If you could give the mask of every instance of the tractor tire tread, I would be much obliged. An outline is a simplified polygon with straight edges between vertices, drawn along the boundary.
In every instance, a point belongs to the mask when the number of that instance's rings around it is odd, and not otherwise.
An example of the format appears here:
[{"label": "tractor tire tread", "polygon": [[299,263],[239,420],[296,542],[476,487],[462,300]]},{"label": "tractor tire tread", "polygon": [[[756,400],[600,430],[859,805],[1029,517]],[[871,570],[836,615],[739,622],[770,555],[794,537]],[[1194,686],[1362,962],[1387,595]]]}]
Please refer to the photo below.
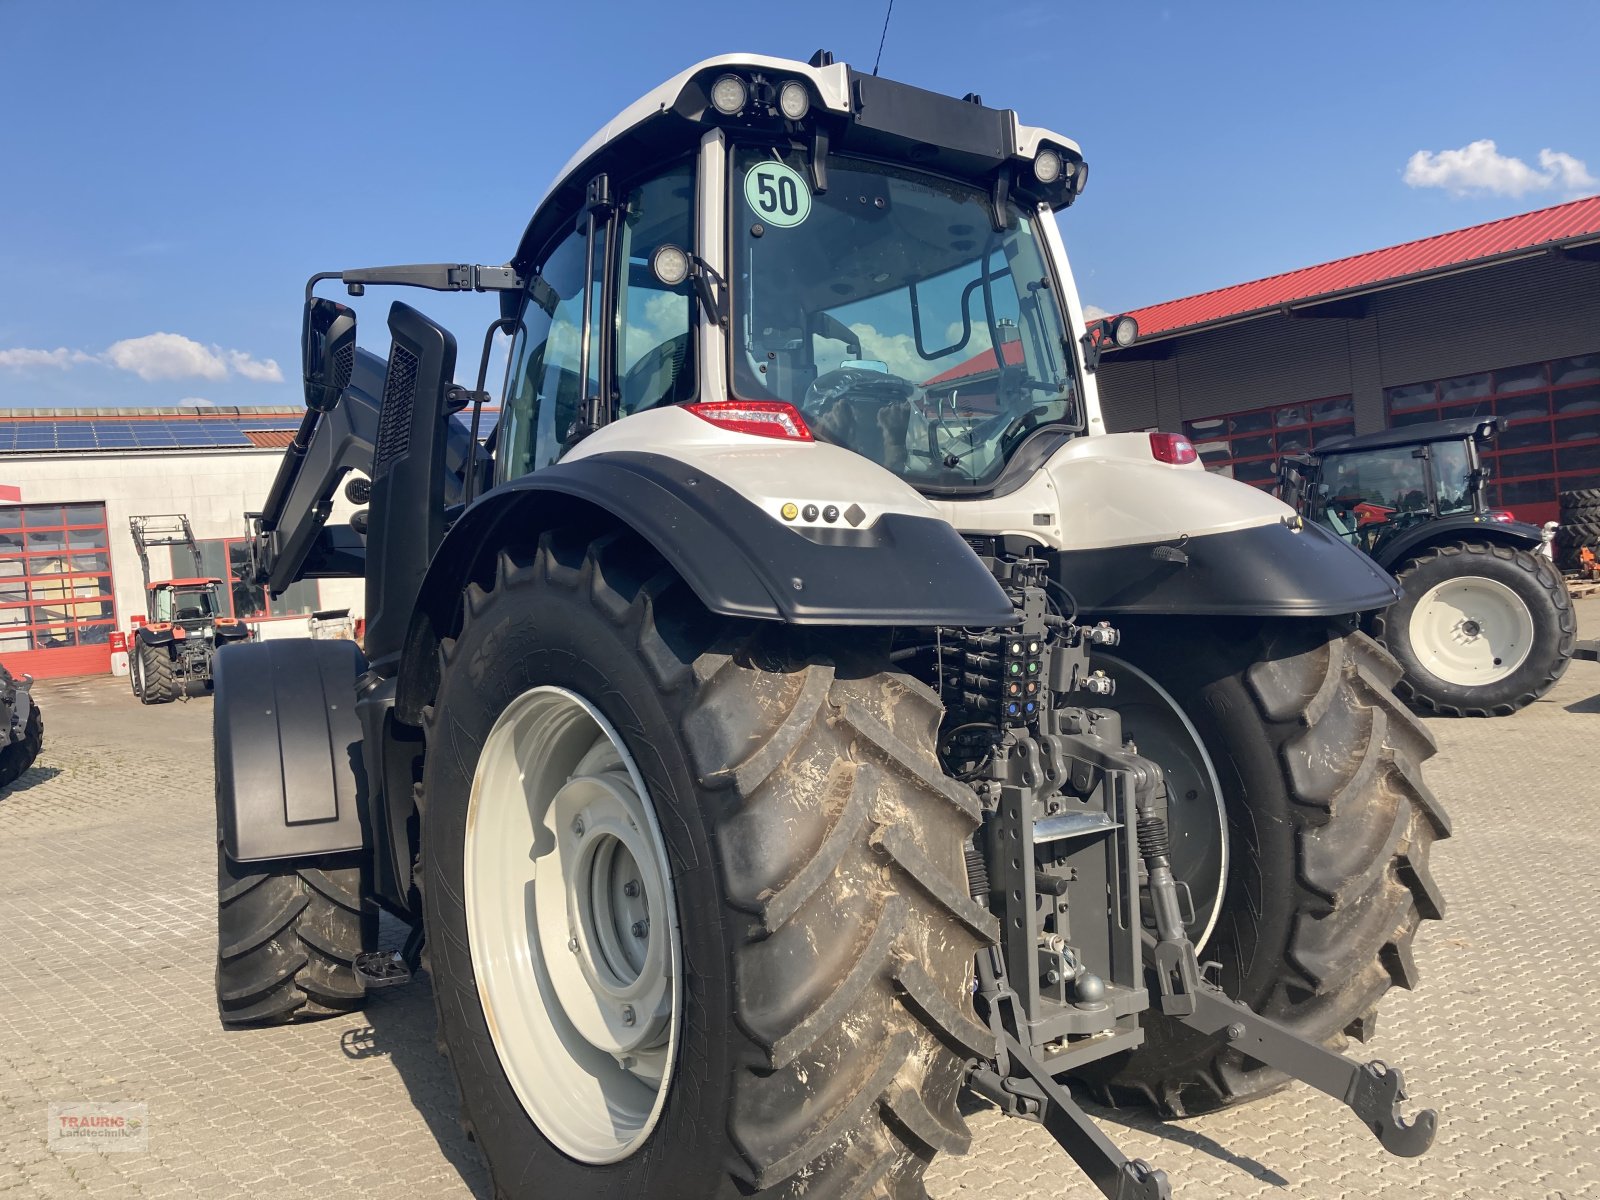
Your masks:
[{"label": "tractor tire tread", "polygon": [[[1420,764],[1435,752],[1434,739],[1388,689],[1400,674],[1394,658],[1359,631],[1341,638],[1289,640],[1266,634],[1238,676],[1265,718],[1265,728],[1289,787],[1288,815],[1295,849],[1292,881],[1268,895],[1259,869],[1237,862],[1230,889],[1245,897],[1224,918],[1249,933],[1240,942],[1253,945],[1252,996],[1240,996],[1258,1011],[1318,1043],[1342,1049],[1350,1028],[1370,1024],[1380,996],[1392,985],[1415,986],[1409,950],[1420,920],[1439,914],[1443,905],[1423,866],[1432,842],[1449,835],[1449,820],[1421,779]],[[1106,1103],[1148,1105],[1169,1117],[1189,1116],[1261,1098],[1287,1085],[1288,1077],[1236,1051],[1180,1031],[1153,1057],[1140,1050],[1123,1065],[1087,1072],[1084,1079]],[[1256,944],[1268,924],[1262,916],[1282,904],[1292,913],[1285,945]]]},{"label": "tractor tire tread", "polygon": [[0,787],[8,787],[19,779],[36,760],[42,746],[44,725],[41,712],[35,702],[31,708],[22,737],[0,749]]},{"label": "tractor tire tread", "polygon": [[224,1026],[278,1024],[347,1012],[360,1007],[366,991],[354,972],[355,957],[376,945],[377,921],[376,909],[360,899],[361,868],[358,855],[342,855],[292,862],[239,864],[218,845],[218,948],[216,979],[219,1015]]},{"label": "tractor tire tread", "polygon": [[[632,534],[571,528],[545,531],[532,549],[500,552],[491,583],[468,595],[463,630],[442,652],[441,696],[448,687],[454,647],[521,594],[562,588],[614,627],[652,679],[667,713],[675,713],[685,754],[713,823],[732,948],[733,1023],[740,1042],[725,1133],[731,1156],[725,1183],[730,1193],[791,1197],[806,1194],[901,1200],[925,1197],[920,1178],[937,1151],[964,1147],[970,1139],[956,1101],[968,1052],[951,1047],[985,1036],[975,1023],[948,1028],[966,995],[968,966],[993,930],[966,893],[963,846],[978,822],[977,803],[943,775],[933,746],[941,710],[934,693],[844,637],[815,637],[712,616],[652,549]],[[908,959],[917,963],[916,999],[901,981]],[[440,1000],[441,1040],[448,1041],[453,1018]],[[450,1055],[459,1083],[477,1066]],[[437,751],[445,732],[429,727],[428,738]]]}]

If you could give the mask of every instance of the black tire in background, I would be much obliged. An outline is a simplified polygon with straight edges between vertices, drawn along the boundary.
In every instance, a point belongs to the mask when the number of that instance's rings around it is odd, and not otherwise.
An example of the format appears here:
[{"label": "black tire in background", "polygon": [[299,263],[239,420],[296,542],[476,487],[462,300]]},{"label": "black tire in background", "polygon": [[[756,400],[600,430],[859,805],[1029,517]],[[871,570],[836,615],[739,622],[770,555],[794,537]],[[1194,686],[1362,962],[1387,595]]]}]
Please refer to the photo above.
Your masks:
[{"label": "black tire in background", "polygon": [[[987,1035],[970,1018],[970,971],[975,953],[994,933],[992,916],[969,900],[962,847],[980,818],[974,796],[942,776],[934,748],[940,709],[930,690],[888,665],[887,645],[868,634],[820,634],[712,617],[648,546],[629,533],[546,533],[535,551],[502,552],[493,578],[468,585],[463,629],[442,647],[440,691],[428,711],[422,830],[424,910],[441,1039],[460,1088],[464,1121],[485,1155],[501,1200],[551,1196],[685,1200],[777,1195],[912,1200],[936,1151],[964,1151],[970,1138],[956,1103],[966,1060]],[[566,688],[594,704],[627,745],[655,808],[672,870],[686,971],[677,1065],[655,1130],[629,1157],[607,1166],[565,1157],[527,1114],[508,1079],[484,1016],[471,958],[463,887],[466,812],[478,760],[494,722],[515,698],[541,684]]]},{"label": "black tire in background", "polygon": [[[1426,865],[1432,842],[1449,834],[1448,820],[1421,778],[1421,763],[1436,751],[1430,735],[1390,691],[1400,672],[1393,659],[1363,633],[1348,635],[1316,621],[1187,620],[1126,622],[1119,654],[1142,668],[1167,689],[1193,722],[1214,763],[1224,794],[1229,824],[1230,866],[1221,914],[1201,959],[1222,963],[1221,983],[1226,994],[1317,1042],[1340,1048],[1346,1035],[1369,1036],[1380,999],[1392,985],[1416,986],[1412,942],[1421,919],[1439,919],[1444,905]],[[1152,1017],[1143,1048],[1087,1069],[1081,1076],[1108,1103],[1144,1103],[1169,1116],[1191,1115],[1255,1099],[1286,1084],[1286,1077],[1207,1036]]]},{"label": "black tire in background", "polygon": [[137,694],[144,704],[169,703],[179,696],[179,685],[176,679],[170,654],[162,647],[150,646],[140,641],[138,648],[140,682]]},{"label": "black tire in background", "polygon": [[[1536,552],[1477,542],[1464,542],[1432,547],[1392,569],[1404,589],[1400,601],[1370,618],[1371,633],[1398,660],[1404,675],[1395,689],[1401,697],[1421,709],[1447,716],[1507,716],[1544,695],[1566,673],[1576,641],[1576,619],[1568,587],[1549,560]],[[1422,652],[1412,645],[1408,626],[1419,602],[1435,585],[1469,577],[1485,578],[1506,586],[1524,602],[1532,622],[1532,641],[1524,663],[1500,681],[1466,687],[1443,679],[1427,670]]]},{"label": "black tire in background", "polygon": [[218,844],[218,948],[215,979],[219,1016],[224,1026],[267,1025],[314,1019],[360,1008],[366,991],[353,971],[355,956],[376,947],[378,917],[376,908],[362,899],[361,856],[347,854],[300,860],[239,864]]},{"label": "black tire in background", "polygon": [[42,746],[43,728],[42,716],[38,706],[33,704],[26,722],[22,738],[0,749],[0,787],[8,786],[17,780],[35,761]]}]

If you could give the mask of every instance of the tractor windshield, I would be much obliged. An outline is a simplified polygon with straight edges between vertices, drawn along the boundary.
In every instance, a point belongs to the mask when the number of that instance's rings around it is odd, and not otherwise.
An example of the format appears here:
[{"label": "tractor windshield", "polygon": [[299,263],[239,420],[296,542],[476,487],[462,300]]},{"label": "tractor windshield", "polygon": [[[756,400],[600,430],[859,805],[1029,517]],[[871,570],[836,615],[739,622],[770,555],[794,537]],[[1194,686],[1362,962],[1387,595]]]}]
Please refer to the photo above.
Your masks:
[{"label": "tractor windshield", "polygon": [[178,622],[208,620],[215,615],[211,589],[207,587],[168,588],[160,588],[156,595],[156,620],[160,622]]},{"label": "tractor windshield", "polygon": [[922,488],[982,489],[992,483],[1029,432],[1043,426],[1080,429],[1083,416],[1063,312],[1032,212],[1010,204],[1010,229],[995,230],[990,195],[967,184],[864,160],[829,156],[826,191],[813,194],[806,158],[796,151],[745,146],[732,156],[733,385],[740,399],[787,401],[800,409],[817,438],[855,450]]}]

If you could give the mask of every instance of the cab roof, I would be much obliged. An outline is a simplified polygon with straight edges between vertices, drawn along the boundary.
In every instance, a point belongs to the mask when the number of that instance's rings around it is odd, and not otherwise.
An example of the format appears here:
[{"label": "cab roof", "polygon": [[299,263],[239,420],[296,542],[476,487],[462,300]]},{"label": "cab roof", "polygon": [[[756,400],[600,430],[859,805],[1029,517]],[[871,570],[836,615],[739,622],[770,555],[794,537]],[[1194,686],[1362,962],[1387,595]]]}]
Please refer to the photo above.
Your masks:
[{"label": "cab roof", "polygon": [[[586,185],[607,159],[661,158],[665,147],[672,153],[687,153],[709,129],[721,127],[733,132],[750,126],[708,115],[710,84],[727,72],[778,80],[801,79],[810,86],[812,107],[806,123],[827,122],[832,149],[850,149],[852,142],[877,144],[898,139],[905,155],[939,170],[941,159],[1004,162],[1007,158],[1030,162],[1047,143],[1073,163],[1082,165],[1082,150],[1076,142],[1044,128],[1020,124],[1014,111],[987,108],[974,93],[960,99],[859,72],[821,52],[810,63],[753,53],[730,53],[706,59],[675,75],[630,104],[597,131],[567,162],[545,193],[523,237],[515,262],[528,268],[572,205],[581,202]],[[773,124],[771,132],[785,137],[796,136],[793,124]],[[1069,189],[1056,208],[1070,204],[1076,194]]]},{"label": "cab roof", "polygon": [[172,579],[151,583],[149,586],[152,591],[164,588],[197,587],[219,584],[223,581],[216,578],[205,578],[196,577]]},{"label": "cab roof", "polygon": [[1419,423],[1386,429],[1367,434],[1333,439],[1316,447],[1314,453],[1321,456],[1400,447],[1445,441],[1458,441],[1468,438],[1491,439],[1497,431],[1498,419],[1492,416],[1453,419]]}]

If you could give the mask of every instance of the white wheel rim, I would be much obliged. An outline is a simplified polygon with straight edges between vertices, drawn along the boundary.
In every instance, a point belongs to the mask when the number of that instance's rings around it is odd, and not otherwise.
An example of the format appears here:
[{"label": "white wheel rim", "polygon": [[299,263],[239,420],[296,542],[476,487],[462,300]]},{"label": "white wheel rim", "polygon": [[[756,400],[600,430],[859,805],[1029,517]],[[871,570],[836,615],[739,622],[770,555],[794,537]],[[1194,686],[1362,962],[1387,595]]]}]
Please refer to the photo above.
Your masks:
[{"label": "white wheel rim", "polygon": [[1413,609],[1407,629],[1412,650],[1422,668],[1448,684],[1470,687],[1493,683],[1506,678],[1523,665],[1531,650],[1534,634],[1533,618],[1526,602],[1509,587],[1489,578],[1471,576],[1442,582],[1425,592]]},{"label": "white wheel rim", "polygon": [[682,957],[670,868],[653,805],[633,760],[615,731],[590,703],[566,689],[538,686],[513,701],[492,727],[477,766],[468,808],[464,846],[464,888],[468,938],[480,1001],[500,1063],[532,1122],[565,1154],[584,1163],[603,1164],[624,1160],[647,1140],[660,1118],[675,1065],[682,1000]]}]

